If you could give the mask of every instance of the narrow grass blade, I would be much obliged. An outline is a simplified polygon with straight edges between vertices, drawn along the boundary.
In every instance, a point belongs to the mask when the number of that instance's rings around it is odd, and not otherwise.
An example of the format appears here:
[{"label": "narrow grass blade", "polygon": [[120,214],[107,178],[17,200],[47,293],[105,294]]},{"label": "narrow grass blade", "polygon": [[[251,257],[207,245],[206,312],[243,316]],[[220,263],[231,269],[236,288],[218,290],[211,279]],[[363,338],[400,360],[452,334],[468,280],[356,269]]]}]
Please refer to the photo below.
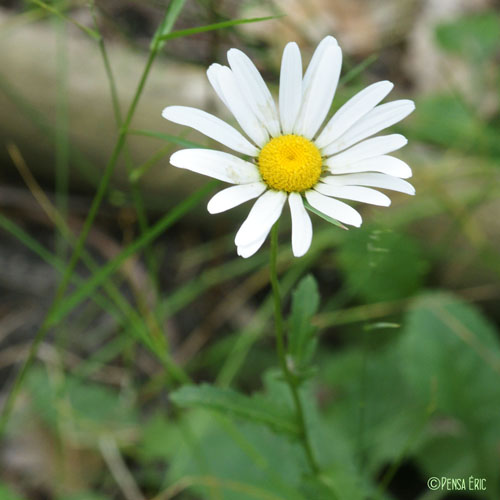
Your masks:
[{"label": "narrow grass blade", "polygon": [[165,42],[165,38],[171,31],[175,22],[180,14],[181,11],[185,4],[185,0],[172,0],[169,6],[166,14],[163,20],[152,39],[150,47],[151,50],[160,50],[164,46]]},{"label": "narrow grass blade", "polygon": [[284,16],[282,15],[277,15],[275,16],[271,16],[256,18],[252,18],[232,20],[211,24],[199,27],[191,28],[175,31],[160,37],[160,40],[164,41],[176,38],[183,37],[209,31],[226,28],[238,25],[265,21],[279,18]]},{"label": "narrow grass blade", "polygon": [[339,84],[341,85],[345,85],[354,79],[366,69],[379,59],[379,54],[376,53],[371,55],[362,61],[350,70],[340,79]]},{"label": "narrow grass blade", "polygon": [[338,221],[334,219],[319,211],[313,207],[308,203],[306,199],[303,199],[304,205],[308,210],[322,218],[328,222],[341,228],[345,230],[349,229]]},{"label": "narrow grass blade", "polygon": [[67,16],[60,11],[56,8],[52,6],[47,4],[41,0],[29,0],[33,3],[41,8],[46,10],[51,13],[73,24],[83,31],[88,35],[94,39],[98,41],[100,37],[99,33],[85,26],[73,19]]},{"label": "narrow grass blade", "polygon": [[173,143],[184,147],[191,148],[204,148],[207,146],[202,144],[193,142],[179,137],[154,131],[146,130],[129,130],[129,134],[133,135],[137,135],[150,137],[159,139]]}]

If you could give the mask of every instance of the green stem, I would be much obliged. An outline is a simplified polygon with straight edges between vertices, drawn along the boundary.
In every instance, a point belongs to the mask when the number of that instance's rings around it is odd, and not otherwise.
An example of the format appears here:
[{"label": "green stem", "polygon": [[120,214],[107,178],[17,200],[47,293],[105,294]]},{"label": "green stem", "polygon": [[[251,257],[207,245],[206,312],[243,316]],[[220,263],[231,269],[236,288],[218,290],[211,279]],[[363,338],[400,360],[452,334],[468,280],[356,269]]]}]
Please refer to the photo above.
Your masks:
[{"label": "green stem", "polygon": [[270,274],[270,279],[273,293],[275,321],[276,343],[277,352],[282,371],[285,379],[290,388],[297,416],[300,432],[300,438],[309,464],[313,473],[318,475],[319,469],[313,453],[307,429],[303,407],[299,395],[297,380],[291,372],[288,366],[286,358],[285,339],[280,293],[276,267],[278,250],[278,221],[273,226],[271,233]]}]

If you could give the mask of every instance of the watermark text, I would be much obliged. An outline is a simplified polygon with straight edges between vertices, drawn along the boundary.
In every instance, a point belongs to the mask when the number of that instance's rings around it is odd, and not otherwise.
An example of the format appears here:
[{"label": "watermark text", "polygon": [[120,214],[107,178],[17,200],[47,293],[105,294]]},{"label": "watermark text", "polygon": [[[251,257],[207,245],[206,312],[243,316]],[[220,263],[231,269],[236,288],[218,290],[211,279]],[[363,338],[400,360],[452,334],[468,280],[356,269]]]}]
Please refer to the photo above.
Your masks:
[{"label": "watermark text", "polygon": [[465,478],[456,478],[446,477],[430,477],[427,482],[428,489],[435,491],[437,490],[444,491],[484,491],[487,489],[486,484],[486,479],[472,476]]}]

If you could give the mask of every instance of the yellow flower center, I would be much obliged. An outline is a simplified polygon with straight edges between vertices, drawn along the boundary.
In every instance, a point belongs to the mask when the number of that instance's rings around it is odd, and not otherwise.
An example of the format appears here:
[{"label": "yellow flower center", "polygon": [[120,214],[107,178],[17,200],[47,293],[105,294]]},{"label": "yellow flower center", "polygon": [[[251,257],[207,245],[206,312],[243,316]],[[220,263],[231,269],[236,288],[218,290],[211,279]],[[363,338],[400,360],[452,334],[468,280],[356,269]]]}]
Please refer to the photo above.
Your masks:
[{"label": "yellow flower center", "polygon": [[322,169],[322,158],[319,150],[312,142],[302,136],[294,135],[284,135],[271,139],[262,149],[257,160],[260,173],[264,181],[271,189],[290,192],[302,192],[312,187],[318,182]]}]

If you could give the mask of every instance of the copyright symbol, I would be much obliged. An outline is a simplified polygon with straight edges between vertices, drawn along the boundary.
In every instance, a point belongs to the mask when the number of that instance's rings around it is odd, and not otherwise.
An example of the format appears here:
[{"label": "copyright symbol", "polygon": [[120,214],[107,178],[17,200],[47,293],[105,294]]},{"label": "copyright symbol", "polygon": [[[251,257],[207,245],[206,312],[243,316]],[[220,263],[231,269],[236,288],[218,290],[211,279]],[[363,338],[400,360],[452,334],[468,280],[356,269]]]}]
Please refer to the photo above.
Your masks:
[{"label": "copyright symbol", "polygon": [[430,477],[427,482],[427,485],[429,489],[434,491],[439,489],[440,487],[440,482],[439,478],[435,477]]}]

